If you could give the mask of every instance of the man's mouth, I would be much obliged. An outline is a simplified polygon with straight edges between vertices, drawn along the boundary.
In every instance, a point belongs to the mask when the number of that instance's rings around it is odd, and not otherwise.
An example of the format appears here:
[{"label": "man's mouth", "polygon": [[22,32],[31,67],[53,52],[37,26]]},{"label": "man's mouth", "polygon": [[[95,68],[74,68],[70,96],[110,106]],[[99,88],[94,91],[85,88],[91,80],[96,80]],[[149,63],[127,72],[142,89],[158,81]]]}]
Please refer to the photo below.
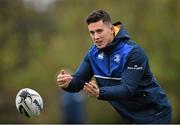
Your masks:
[{"label": "man's mouth", "polygon": [[102,43],[102,41],[96,41],[97,46],[98,45],[101,45]]}]

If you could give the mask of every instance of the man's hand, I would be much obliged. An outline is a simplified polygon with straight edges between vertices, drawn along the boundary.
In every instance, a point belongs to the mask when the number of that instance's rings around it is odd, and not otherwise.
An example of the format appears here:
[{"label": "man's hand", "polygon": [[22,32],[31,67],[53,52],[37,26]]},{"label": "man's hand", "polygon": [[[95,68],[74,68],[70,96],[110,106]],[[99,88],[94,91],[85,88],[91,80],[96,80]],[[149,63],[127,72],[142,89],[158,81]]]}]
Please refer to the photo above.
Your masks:
[{"label": "man's hand", "polygon": [[69,84],[72,79],[72,78],[71,74],[65,73],[65,71],[63,70],[61,70],[57,77],[57,83],[60,88],[67,88]]},{"label": "man's hand", "polygon": [[95,96],[97,99],[99,96],[99,89],[95,81],[90,81],[89,83],[85,83],[83,90],[91,96]]}]

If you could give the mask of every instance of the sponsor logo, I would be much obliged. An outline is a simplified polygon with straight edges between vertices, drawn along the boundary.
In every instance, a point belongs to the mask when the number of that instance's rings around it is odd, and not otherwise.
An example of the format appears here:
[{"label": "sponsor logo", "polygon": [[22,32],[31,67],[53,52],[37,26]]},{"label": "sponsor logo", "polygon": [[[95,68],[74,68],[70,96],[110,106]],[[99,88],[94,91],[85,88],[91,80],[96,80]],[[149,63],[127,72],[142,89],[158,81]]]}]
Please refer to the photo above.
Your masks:
[{"label": "sponsor logo", "polygon": [[144,68],[142,66],[138,67],[138,65],[134,65],[133,67],[129,67],[128,65],[127,69],[134,70],[142,70]]}]

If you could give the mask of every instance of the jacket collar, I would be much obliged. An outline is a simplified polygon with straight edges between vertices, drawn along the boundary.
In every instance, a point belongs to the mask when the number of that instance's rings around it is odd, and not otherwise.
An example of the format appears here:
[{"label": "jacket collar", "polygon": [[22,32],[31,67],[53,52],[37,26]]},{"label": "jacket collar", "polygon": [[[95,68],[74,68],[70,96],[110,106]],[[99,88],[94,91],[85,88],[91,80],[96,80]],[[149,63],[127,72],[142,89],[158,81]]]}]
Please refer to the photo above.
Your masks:
[{"label": "jacket collar", "polygon": [[121,22],[117,22],[113,24],[115,26],[120,28],[120,29],[114,38],[113,41],[104,48],[103,49],[99,49],[100,51],[109,52],[115,48],[117,45],[118,47],[118,45],[122,40],[126,40],[130,39],[130,38],[127,32],[124,28]]}]

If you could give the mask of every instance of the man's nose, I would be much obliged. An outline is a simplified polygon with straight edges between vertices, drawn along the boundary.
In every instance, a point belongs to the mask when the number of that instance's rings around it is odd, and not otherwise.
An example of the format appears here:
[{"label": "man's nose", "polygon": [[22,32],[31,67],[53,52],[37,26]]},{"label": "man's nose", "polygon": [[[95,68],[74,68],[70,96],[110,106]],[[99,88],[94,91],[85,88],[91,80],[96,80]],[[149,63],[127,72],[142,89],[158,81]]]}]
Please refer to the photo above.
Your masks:
[{"label": "man's nose", "polygon": [[97,40],[100,38],[99,34],[97,33],[94,34],[94,39]]}]

